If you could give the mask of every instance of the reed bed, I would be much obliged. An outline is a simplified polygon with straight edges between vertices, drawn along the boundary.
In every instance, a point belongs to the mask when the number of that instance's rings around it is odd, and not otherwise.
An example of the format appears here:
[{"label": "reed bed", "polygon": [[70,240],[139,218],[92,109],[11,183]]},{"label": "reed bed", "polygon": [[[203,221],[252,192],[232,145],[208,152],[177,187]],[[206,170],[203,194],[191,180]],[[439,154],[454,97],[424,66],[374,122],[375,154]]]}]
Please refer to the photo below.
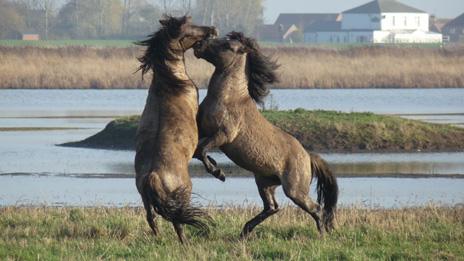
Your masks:
[{"label": "reed bed", "polygon": [[245,206],[220,209],[211,208],[207,209],[214,221],[209,234],[205,235],[192,228],[186,228],[191,243],[183,247],[179,244],[171,225],[163,220],[158,220],[161,230],[161,236],[153,238],[145,221],[143,208],[110,208],[96,207],[90,208],[12,207],[0,208],[0,259],[5,260],[98,260],[103,259],[116,260],[252,260],[257,259],[306,260],[458,260],[464,257],[462,245],[464,241],[464,208],[460,206],[449,208],[430,207],[392,210],[380,209],[343,208],[338,211],[336,221],[336,230],[320,240],[313,221],[308,215],[293,207],[286,207],[257,227],[249,239],[241,241],[238,236],[244,223],[254,215],[259,212],[261,208]]},{"label": "reed bed", "polygon": [[[277,60],[281,66],[279,70],[280,81],[274,88],[427,88],[464,87],[464,47],[446,48],[439,49],[433,48],[362,47],[339,49],[299,47],[264,47],[263,51]],[[0,48],[0,88],[143,88],[147,88],[150,82],[151,76],[147,76],[143,82],[140,73],[135,73],[139,65],[136,58],[142,54],[143,49],[138,47],[118,48],[76,47],[71,46],[55,48],[29,47],[4,47]],[[196,59],[190,51],[186,56],[187,70],[199,87],[206,87],[213,70],[212,66],[205,61]]]}]

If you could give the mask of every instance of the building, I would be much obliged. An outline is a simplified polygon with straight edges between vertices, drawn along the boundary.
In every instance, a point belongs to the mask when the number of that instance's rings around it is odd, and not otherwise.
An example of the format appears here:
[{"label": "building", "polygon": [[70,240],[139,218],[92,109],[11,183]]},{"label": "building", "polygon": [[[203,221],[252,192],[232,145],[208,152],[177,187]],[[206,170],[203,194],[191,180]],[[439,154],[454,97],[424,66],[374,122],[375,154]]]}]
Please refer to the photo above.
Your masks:
[{"label": "building", "polygon": [[447,23],[443,28],[442,31],[443,34],[448,37],[451,42],[460,42],[464,41],[464,13]]},{"label": "building", "polygon": [[268,24],[261,26],[258,31],[257,36],[258,39],[263,41],[282,42],[286,41],[291,42],[300,40],[298,35],[301,35],[301,41],[303,41],[303,32],[305,28],[315,23],[318,23],[322,21],[336,21],[340,15],[335,13],[281,13],[273,24]]},{"label": "building", "polygon": [[339,21],[320,22],[312,24],[306,27],[304,31],[304,36],[305,42],[314,43],[442,43],[442,34],[429,31],[429,21],[430,17],[428,13],[406,5],[394,0],[376,0],[343,12]]},{"label": "building", "polygon": [[39,34],[33,33],[23,33],[22,36],[22,40],[29,41],[36,41],[40,40],[40,38]]}]

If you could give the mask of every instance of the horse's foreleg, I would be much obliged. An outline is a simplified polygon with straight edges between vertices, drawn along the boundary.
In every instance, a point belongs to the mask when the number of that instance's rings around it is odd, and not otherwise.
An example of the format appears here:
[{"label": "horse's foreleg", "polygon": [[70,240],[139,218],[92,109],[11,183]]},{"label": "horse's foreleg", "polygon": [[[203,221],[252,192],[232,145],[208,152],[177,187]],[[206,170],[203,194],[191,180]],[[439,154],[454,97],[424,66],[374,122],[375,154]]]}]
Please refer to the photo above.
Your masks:
[{"label": "horse's foreleg", "polygon": [[202,161],[207,171],[214,176],[222,181],[225,181],[225,176],[222,170],[217,167],[216,161],[206,154],[207,152],[215,148],[217,148],[224,144],[227,140],[227,136],[222,132],[218,132],[211,137],[208,137],[201,139],[194,155],[194,157]]}]

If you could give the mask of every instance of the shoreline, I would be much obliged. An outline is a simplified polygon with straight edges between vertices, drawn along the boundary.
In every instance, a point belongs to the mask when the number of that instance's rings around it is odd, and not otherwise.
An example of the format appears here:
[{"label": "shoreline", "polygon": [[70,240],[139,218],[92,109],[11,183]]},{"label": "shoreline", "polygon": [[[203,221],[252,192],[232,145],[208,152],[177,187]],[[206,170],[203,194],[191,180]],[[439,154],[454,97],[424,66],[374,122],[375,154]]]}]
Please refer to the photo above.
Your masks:
[{"label": "shoreline", "polygon": [[[435,86],[427,87],[402,87],[388,86],[374,87],[376,86],[358,87],[349,86],[345,87],[316,87],[310,86],[294,87],[276,86],[272,86],[268,88],[271,90],[289,90],[355,90],[378,89],[404,90],[415,89],[460,89],[464,88],[464,84],[461,86],[455,86],[451,87],[443,86],[433,87]],[[48,88],[46,87],[33,88],[27,87],[0,87],[0,90],[147,90],[148,92],[149,86],[141,88],[137,87],[115,87],[101,88],[79,87],[71,87],[67,88],[53,87]],[[202,85],[197,88],[199,89],[206,90],[208,86]]]},{"label": "shoreline", "polygon": [[[334,173],[337,178],[392,178],[423,179],[464,179],[464,173],[458,174],[439,174],[417,173],[418,174],[410,173],[378,173],[374,174],[346,173],[340,174]],[[133,179],[135,174],[123,174],[109,173],[101,174],[97,173],[93,174],[85,173],[86,174],[74,173],[56,173],[58,174],[50,173],[36,173],[17,172],[13,173],[0,173],[0,177],[55,177],[66,178],[89,179]],[[205,173],[200,173],[190,172],[190,178],[215,179],[212,175],[208,174],[205,169]],[[253,174],[238,174],[226,173],[226,182],[228,178],[232,179],[239,178],[253,178]],[[245,170],[241,169],[241,172],[248,172]]]}]

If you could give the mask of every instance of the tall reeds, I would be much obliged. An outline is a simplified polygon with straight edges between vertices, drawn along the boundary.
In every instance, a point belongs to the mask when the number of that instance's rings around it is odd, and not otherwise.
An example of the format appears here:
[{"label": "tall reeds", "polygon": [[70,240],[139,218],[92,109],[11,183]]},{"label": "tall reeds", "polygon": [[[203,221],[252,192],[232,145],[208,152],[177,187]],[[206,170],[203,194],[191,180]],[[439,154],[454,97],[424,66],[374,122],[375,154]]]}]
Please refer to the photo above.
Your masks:
[{"label": "tall reeds", "polygon": [[[281,66],[279,70],[281,81],[274,87],[285,88],[422,88],[447,87],[464,87],[464,48],[435,49],[382,47],[361,47],[346,49],[329,49],[300,47],[296,48],[286,47],[264,47],[264,52],[278,60]],[[146,88],[150,82],[149,76],[143,82],[139,73],[135,73],[139,64],[136,58],[144,51],[138,47],[120,48],[70,47],[52,48],[28,47],[0,47],[0,88]],[[213,70],[212,66],[202,60],[197,60],[190,51],[186,57],[188,72],[200,88],[206,86]]]}]

